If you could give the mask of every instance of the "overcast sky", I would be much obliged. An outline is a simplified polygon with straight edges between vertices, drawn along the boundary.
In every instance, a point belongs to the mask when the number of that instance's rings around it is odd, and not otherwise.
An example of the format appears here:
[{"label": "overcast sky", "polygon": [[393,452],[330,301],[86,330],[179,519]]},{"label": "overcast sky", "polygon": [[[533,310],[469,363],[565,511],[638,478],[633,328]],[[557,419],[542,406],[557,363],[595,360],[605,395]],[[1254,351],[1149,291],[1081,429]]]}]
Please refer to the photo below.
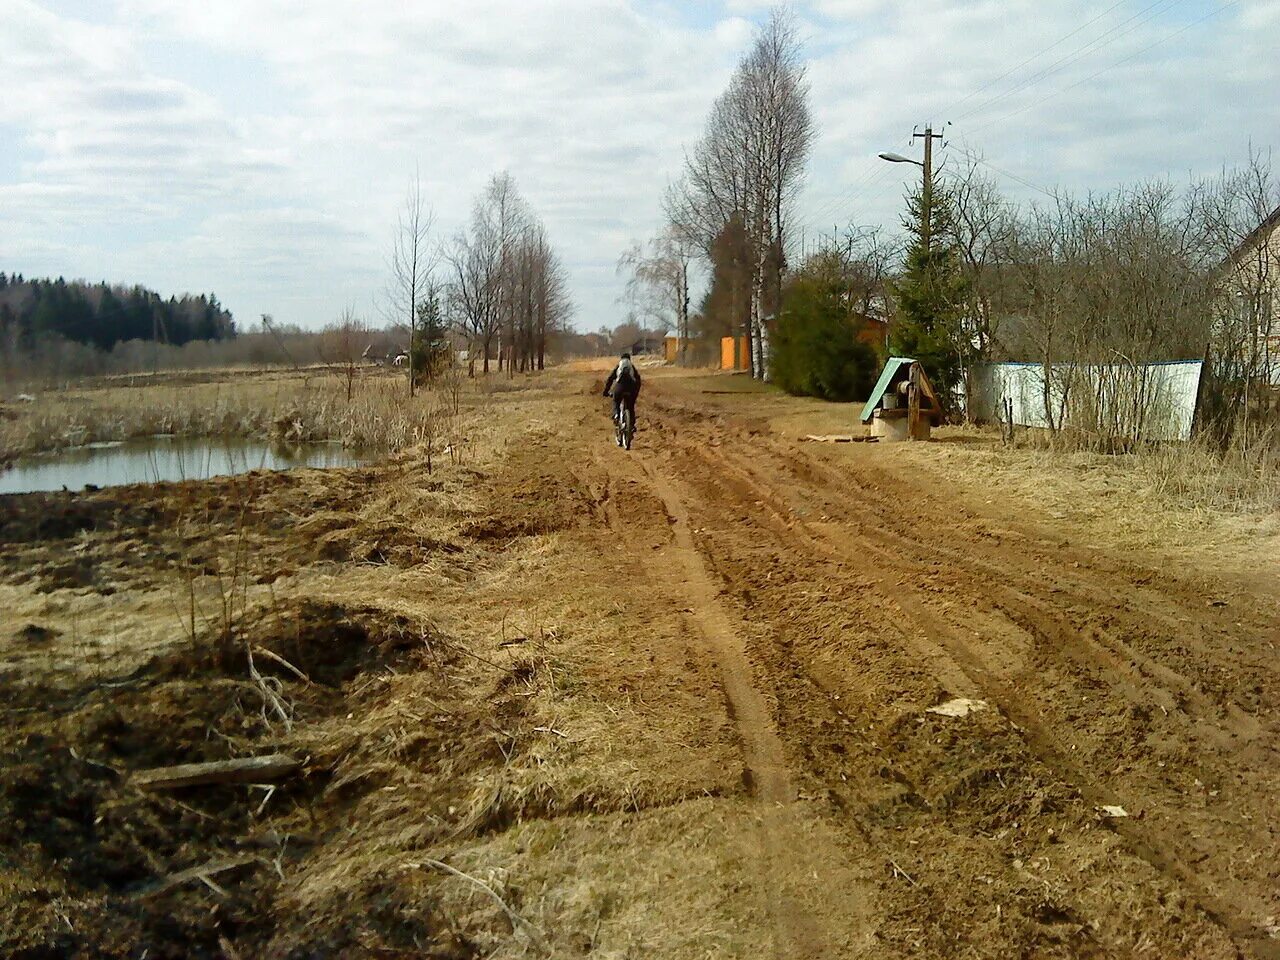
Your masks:
[{"label": "overcast sky", "polygon": [[[580,330],[618,323],[624,312],[614,265],[622,248],[659,227],[661,195],[768,6],[743,0],[672,3],[583,0],[352,3],[333,0],[0,0],[0,270],[144,284],[165,294],[214,291],[246,326],[262,314],[312,327],[329,322],[348,304],[372,314],[399,205],[416,167],[445,239],[461,227],[472,199],[492,172],[507,169],[543,219],[569,268]],[[814,0],[794,4],[806,42],[818,137],[799,214],[810,237],[839,223],[896,224],[905,183],[918,169],[875,159],[885,149],[906,153],[913,125],[946,122],[951,155],[963,146],[981,153],[1012,197],[1034,200],[1037,188],[1097,189],[1148,176],[1186,181],[1280,145],[1280,0],[952,0]]]}]

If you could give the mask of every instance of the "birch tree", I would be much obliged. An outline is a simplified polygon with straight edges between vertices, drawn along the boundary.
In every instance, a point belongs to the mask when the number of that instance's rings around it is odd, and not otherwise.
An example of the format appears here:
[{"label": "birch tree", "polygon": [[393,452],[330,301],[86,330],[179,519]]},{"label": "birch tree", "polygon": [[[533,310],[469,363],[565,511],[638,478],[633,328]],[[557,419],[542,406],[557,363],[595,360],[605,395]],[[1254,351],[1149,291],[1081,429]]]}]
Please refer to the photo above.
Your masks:
[{"label": "birch tree", "polygon": [[726,91],[714,103],[702,138],[687,157],[681,183],[667,195],[666,212],[677,234],[691,241],[708,261],[716,241],[730,222],[737,219],[745,229],[750,253],[751,296],[748,331],[754,377],[767,379],[769,328],[781,302],[782,282],[786,271],[791,209],[802,181],[814,134],[800,41],[790,14],[777,8],[757,34],[752,46],[737,68]]},{"label": "birch tree", "polygon": [[483,355],[483,372],[488,374],[492,348],[497,343],[499,368],[512,377],[518,368],[522,371],[544,367],[548,335],[566,323],[572,311],[563,265],[552,247],[543,224],[519,194],[514,180],[506,172],[494,175],[474,204],[469,229],[458,233],[447,255],[450,268],[449,310],[455,326]]},{"label": "birch tree", "polygon": [[435,216],[422,195],[420,178],[415,173],[400,211],[388,266],[390,275],[387,291],[389,319],[396,327],[408,330],[409,378],[409,395],[414,396],[416,389],[416,378],[413,366],[413,343],[416,332],[418,311],[429,285],[438,260],[438,254],[429,241]]}]

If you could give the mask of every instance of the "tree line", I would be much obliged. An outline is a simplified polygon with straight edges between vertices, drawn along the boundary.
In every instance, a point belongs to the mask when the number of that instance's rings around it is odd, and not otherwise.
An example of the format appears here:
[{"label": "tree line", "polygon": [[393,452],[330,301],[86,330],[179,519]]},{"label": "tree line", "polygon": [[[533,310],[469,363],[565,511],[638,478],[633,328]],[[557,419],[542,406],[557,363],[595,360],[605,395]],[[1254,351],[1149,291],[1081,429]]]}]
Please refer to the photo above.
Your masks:
[{"label": "tree line", "polygon": [[[1265,158],[1182,187],[1156,180],[1080,196],[1055,190],[1043,202],[1017,203],[1004,196],[979,155],[952,150],[927,199],[920,188],[908,191],[900,232],[852,226],[809,251],[797,251],[793,210],[814,135],[801,48],[790,14],[776,10],[758,32],[707,119],[703,134],[686,154],[680,178],[663,197],[664,225],[659,234],[626,250],[619,261],[636,323],[675,330],[686,353],[730,335],[747,339],[752,375],[775,380],[788,391],[845,400],[863,397],[887,353],[917,357],[958,416],[977,365],[1003,359],[1039,363],[1044,371],[1046,414],[1056,426],[1072,396],[1090,404],[1096,433],[1116,432],[1125,415],[1104,405],[1083,371],[1105,365],[1125,369],[1137,391],[1107,401],[1116,407],[1143,403],[1143,369],[1157,360],[1207,359],[1201,420],[1223,439],[1247,423],[1276,416],[1274,388],[1280,378],[1280,325],[1274,291],[1280,280],[1280,242],[1255,242],[1259,226],[1280,209],[1280,190]],[[690,267],[707,279],[701,300],[690,294]],[[698,362],[716,356],[706,346]]]},{"label": "tree line", "polygon": [[544,368],[551,336],[566,329],[573,312],[564,262],[552,245],[544,223],[522,195],[509,172],[494,174],[473,203],[468,223],[447,240],[434,237],[435,219],[416,179],[410,187],[395,231],[385,303],[386,318],[409,335],[410,389],[433,375],[438,345],[444,345],[448,336],[467,343],[469,371],[488,373],[492,366],[509,374]]},{"label": "tree line", "polygon": [[222,306],[215,295],[189,295],[164,299],[159,294],[139,286],[133,287],[59,279],[28,279],[19,274],[0,273],[0,339],[11,349],[30,351],[38,345],[56,339],[110,351],[118,342],[154,340],[179,346],[196,340],[218,340],[236,336],[233,315]]}]

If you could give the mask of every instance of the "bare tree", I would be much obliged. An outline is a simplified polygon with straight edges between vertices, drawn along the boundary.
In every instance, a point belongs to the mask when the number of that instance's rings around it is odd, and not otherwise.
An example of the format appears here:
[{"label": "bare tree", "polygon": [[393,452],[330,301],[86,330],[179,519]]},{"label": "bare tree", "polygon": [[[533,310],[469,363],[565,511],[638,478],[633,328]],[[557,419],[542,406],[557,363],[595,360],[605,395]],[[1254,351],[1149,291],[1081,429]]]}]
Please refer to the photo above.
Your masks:
[{"label": "bare tree", "polygon": [[1147,438],[1159,398],[1153,362],[1200,358],[1209,336],[1214,294],[1204,240],[1202,218],[1194,195],[1181,197],[1166,183],[1152,182],[1078,199],[1062,195],[1046,206],[1033,206],[1018,224],[1007,251],[1015,284],[1005,340],[1015,351],[1030,351],[1041,364],[1044,413],[1048,425],[1058,429],[1068,422],[1105,449],[1126,448]]},{"label": "bare tree", "polygon": [[511,272],[515,262],[515,246],[526,221],[526,209],[509,174],[504,172],[493,176],[473,206],[469,232],[459,233],[448,258],[452,269],[452,307],[460,329],[483,351],[483,372],[488,373],[490,354],[496,338],[499,346],[499,368],[503,366],[514,343],[516,302],[511,282]]},{"label": "bare tree", "polygon": [[413,344],[416,331],[418,311],[437,265],[438,254],[429,242],[435,216],[422,195],[420,178],[416,173],[407,193],[399,215],[389,265],[390,278],[387,291],[389,321],[408,330],[409,378],[409,396],[415,395],[416,378],[413,366]]},{"label": "bare tree", "polygon": [[1202,185],[1200,192],[1210,258],[1217,264],[1214,271],[1216,296],[1208,357],[1212,389],[1204,392],[1209,401],[1206,415],[1220,439],[1226,440],[1239,430],[1248,435],[1270,414],[1267,404],[1280,384],[1280,188],[1268,158],[1255,153],[1241,169],[1226,171],[1215,181]]},{"label": "bare tree", "polygon": [[728,89],[714,102],[702,139],[686,159],[683,181],[666,196],[666,214],[678,235],[692,242],[709,260],[713,246],[728,224],[737,219],[745,230],[751,254],[751,295],[748,332],[754,377],[767,378],[769,325],[780,304],[789,233],[789,212],[801,182],[814,134],[800,43],[791,13],[776,8],[733,75]]},{"label": "bare tree", "polygon": [[550,244],[545,231],[539,223],[527,241],[532,268],[531,286],[532,318],[529,366],[544,370],[548,340],[551,335],[566,328],[573,311],[573,305],[568,293],[568,279],[561,260]]},{"label": "bare tree", "polygon": [[357,317],[351,308],[346,308],[338,321],[326,327],[321,333],[317,347],[321,361],[344,380],[346,399],[349,404],[353,397],[354,384],[370,343],[368,326]]},{"label": "bare tree", "polygon": [[980,167],[981,159],[970,155],[968,164],[948,180],[946,191],[951,203],[950,226],[954,233],[953,239],[968,279],[967,287],[970,297],[965,336],[974,359],[986,359],[998,335],[998,324],[1001,314],[998,301],[1003,288],[1001,267],[1006,262],[1015,227],[1016,209],[1000,192],[994,180],[984,174]]},{"label": "bare tree", "polygon": [[474,375],[474,354],[478,348],[483,358],[483,373],[488,374],[492,343],[498,332],[499,259],[493,235],[485,231],[473,229],[472,233],[459,232],[447,257],[451,273],[448,306],[453,325],[469,342],[469,368]]},{"label": "bare tree", "polygon": [[635,243],[619,256],[618,272],[629,274],[626,286],[627,297],[653,326],[674,328],[678,339],[681,363],[686,359],[689,337],[691,251],[689,242],[675,229],[670,228],[662,234],[649,240],[647,244]]}]

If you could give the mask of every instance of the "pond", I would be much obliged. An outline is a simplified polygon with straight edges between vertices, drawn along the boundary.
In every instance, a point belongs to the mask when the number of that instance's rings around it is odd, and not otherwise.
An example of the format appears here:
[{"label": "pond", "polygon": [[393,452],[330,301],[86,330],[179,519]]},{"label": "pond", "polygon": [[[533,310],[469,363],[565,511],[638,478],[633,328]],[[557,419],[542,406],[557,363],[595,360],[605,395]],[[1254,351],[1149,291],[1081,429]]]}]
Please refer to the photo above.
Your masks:
[{"label": "pond", "polygon": [[252,441],[204,438],[149,437],[114,443],[98,443],[18,460],[0,472],[0,494],[82,489],[89,484],[101,487],[129,484],[199,479],[238,474],[260,469],[281,470],[299,467],[345,467],[367,462],[370,458],[331,442],[281,446]]}]

